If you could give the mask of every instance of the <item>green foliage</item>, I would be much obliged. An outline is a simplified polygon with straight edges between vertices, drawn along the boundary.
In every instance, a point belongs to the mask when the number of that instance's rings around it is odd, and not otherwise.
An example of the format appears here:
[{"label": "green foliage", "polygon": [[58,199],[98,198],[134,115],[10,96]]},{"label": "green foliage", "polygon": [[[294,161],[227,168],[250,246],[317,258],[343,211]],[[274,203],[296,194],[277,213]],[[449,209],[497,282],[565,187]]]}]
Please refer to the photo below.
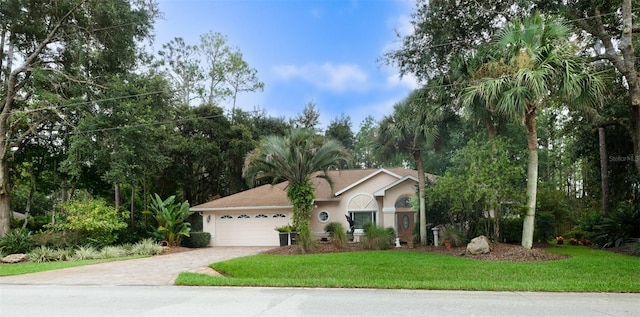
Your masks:
[{"label": "green foliage", "polygon": [[449,241],[453,247],[460,247],[466,245],[468,240],[459,228],[455,226],[444,226],[440,232],[442,236],[441,239],[441,243],[443,244],[447,241]]},{"label": "green foliage", "polygon": [[507,243],[517,243],[521,242],[522,232],[522,228],[523,224],[522,219],[518,217],[519,218],[507,218],[503,220],[501,239],[500,241]]},{"label": "green foliage", "polygon": [[541,185],[538,190],[536,213],[536,231],[534,237],[535,240],[540,241],[547,241],[563,233],[561,231],[565,224],[568,224],[570,219],[570,211],[568,198],[563,191],[549,188],[543,184]]},{"label": "green foliage", "polygon": [[370,250],[384,250],[389,249],[393,247],[396,236],[394,229],[390,227],[386,228],[380,227],[373,224],[367,224],[364,229],[364,234],[362,243],[364,248]]},{"label": "green foliage", "polygon": [[211,235],[209,232],[205,232],[193,231],[194,232],[190,232],[190,235],[184,239],[183,243],[186,247],[195,248],[201,248],[206,247],[210,244]]},{"label": "green foliage", "polygon": [[276,227],[275,230],[281,233],[288,233],[292,231],[292,226],[288,224],[287,225]]},{"label": "green foliage", "polygon": [[628,242],[632,242],[634,238],[640,237],[640,208],[632,203],[624,203],[614,211],[610,213],[610,217],[604,217],[599,224],[595,226],[594,242],[603,247],[618,247]]},{"label": "green foliage", "polygon": [[329,233],[332,241],[337,247],[341,248],[345,248],[347,244],[347,237],[346,230],[343,224],[338,222],[332,222],[327,224],[324,228],[325,232]]},{"label": "green foliage", "polygon": [[28,258],[30,262],[41,263],[45,262],[60,261],[65,261],[71,259],[71,252],[64,249],[56,249],[50,248],[46,246],[41,246],[32,250],[27,254],[27,258]]},{"label": "green foliage", "polygon": [[152,255],[157,255],[162,253],[163,249],[161,246],[152,239],[145,239],[138,242],[133,245],[131,249],[131,253],[135,255],[147,256]]},{"label": "green foliage", "polygon": [[8,254],[21,253],[27,253],[34,247],[34,243],[32,233],[28,230],[19,228],[9,231],[6,235],[0,238],[0,253]]},{"label": "green foliage", "polygon": [[71,256],[70,260],[75,261],[89,260],[96,259],[100,259],[101,255],[99,251],[95,248],[90,246],[81,246],[75,250]]},{"label": "green foliage", "polygon": [[154,194],[152,198],[151,205],[152,214],[158,224],[158,231],[163,234],[164,240],[171,246],[176,246],[180,245],[181,237],[190,235],[190,223],[184,221],[193,213],[189,209],[190,207],[188,202],[178,203],[180,202],[175,202],[175,196],[169,196],[166,200],[162,200],[158,194]]},{"label": "green foliage", "polygon": [[54,231],[69,233],[78,235],[78,244],[93,245],[99,247],[105,246],[111,244],[117,240],[117,234],[119,230],[127,227],[126,219],[127,215],[120,212],[113,207],[107,205],[105,201],[100,199],[82,199],[69,201],[63,204],[59,205],[60,212],[57,217],[55,224],[49,224],[46,227]]},{"label": "green foliage", "polygon": [[243,172],[250,186],[259,181],[270,181],[273,185],[283,181],[288,181],[287,196],[293,206],[293,227],[298,233],[297,240],[304,250],[313,246],[313,241],[309,225],[315,194],[311,181],[313,176],[326,179],[332,185],[327,175],[329,169],[347,161],[348,154],[344,148],[334,140],[325,138],[315,134],[315,130],[307,129],[293,129],[286,137],[270,136],[262,139],[258,147],[246,156]]},{"label": "green foliage", "polygon": [[[472,140],[468,142],[466,146],[456,151],[452,159],[452,165],[438,181],[427,189],[426,195],[429,206],[429,222],[442,221],[449,226],[453,225],[466,224],[469,228],[463,232],[464,236],[470,239],[472,235],[482,234],[492,239],[500,241],[504,240],[502,227],[505,220],[518,214],[524,200],[524,181],[522,177],[524,173],[523,162],[519,158],[522,154],[520,150],[515,150],[508,144],[506,139],[498,138],[495,143]],[[494,222],[489,226],[485,220],[486,213],[491,210],[494,216]]]}]

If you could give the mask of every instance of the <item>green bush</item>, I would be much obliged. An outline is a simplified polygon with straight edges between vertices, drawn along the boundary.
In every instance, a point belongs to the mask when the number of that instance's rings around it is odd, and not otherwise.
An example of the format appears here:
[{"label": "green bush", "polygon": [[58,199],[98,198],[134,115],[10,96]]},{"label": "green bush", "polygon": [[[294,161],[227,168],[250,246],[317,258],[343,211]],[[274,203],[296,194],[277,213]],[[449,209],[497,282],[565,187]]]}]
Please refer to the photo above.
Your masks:
[{"label": "green bush", "polygon": [[364,229],[363,244],[363,248],[371,250],[383,250],[392,248],[396,235],[394,228],[385,228],[377,226],[373,224],[367,224]]},{"label": "green bush", "polygon": [[522,236],[523,223],[521,218],[507,218],[502,221],[502,227],[501,225],[502,231],[501,238],[503,242],[508,243],[520,243]]},{"label": "green bush", "polygon": [[57,218],[55,224],[50,224],[45,226],[51,230],[68,233],[77,234],[78,238],[77,243],[81,245],[90,245],[98,247],[102,247],[114,243],[117,239],[117,232],[122,229],[127,227],[126,218],[126,214],[120,212],[113,207],[107,205],[105,201],[98,199],[85,199],[69,201],[60,205],[61,212]]},{"label": "green bush", "polygon": [[23,253],[27,253],[36,245],[34,245],[32,233],[26,229],[18,228],[20,229],[14,229],[8,232],[4,237],[0,238],[0,252],[7,254]]},{"label": "green bush", "polygon": [[47,230],[36,233],[33,236],[35,246],[45,246],[57,249],[73,248],[74,246],[78,245],[79,238],[77,233],[71,232],[64,233],[66,232]]},{"label": "green bush", "polygon": [[64,261],[71,259],[71,252],[67,250],[61,249],[55,249],[44,246],[40,246],[32,250],[27,254],[27,258],[28,258],[30,262],[43,263],[41,262]]},{"label": "green bush", "polygon": [[345,227],[342,223],[335,222],[331,222],[325,226],[324,230],[328,233],[332,241],[336,247],[341,248],[346,248],[347,244],[347,235]]},{"label": "green bush", "polygon": [[74,261],[78,261],[96,259],[100,259],[101,255],[99,251],[95,248],[91,246],[83,246],[76,249],[73,253],[73,254],[70,259]]},{"label": "green bush", "polygon": [[190,232],[190,236],[185,238],[183,241],[184,246],[192,248],[201,248],[206,247],[210,244],[211,234],[208,232],[203,232],[193,231],[195,232]]},{"label": "green bush", "polygon": [[594,227],[594,242],[602,247],[618,247],[626,243],[631,242],[636,238],[640,237],[640,211],[638,207],[631,203],[625,203],[610,213],[610,217],[602,218],[601,222]]},{"label": "green bush", "polygon": [[144,239],[134,244],[131,248],[131,253],[134,255],[154,255],[161,254],[163,250],[161,246],[152,239]]}]

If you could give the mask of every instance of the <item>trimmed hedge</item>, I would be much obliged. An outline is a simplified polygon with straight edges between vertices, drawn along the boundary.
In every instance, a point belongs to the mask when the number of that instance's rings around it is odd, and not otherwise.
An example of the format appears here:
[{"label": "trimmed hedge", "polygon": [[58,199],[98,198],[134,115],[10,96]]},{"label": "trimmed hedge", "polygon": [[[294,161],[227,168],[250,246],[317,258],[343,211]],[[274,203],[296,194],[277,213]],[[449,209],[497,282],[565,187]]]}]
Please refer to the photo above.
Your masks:
[{"label": "trimmed hedge", "polygon": [[205,232],[193,231],[195,232],[190,232],[190,236],[188,237],[184,237],[183,240],[183,245],[187,247],[194,248],[201,248],[206,247],[208,246],[210,242],[211,236],[209,232]]}]

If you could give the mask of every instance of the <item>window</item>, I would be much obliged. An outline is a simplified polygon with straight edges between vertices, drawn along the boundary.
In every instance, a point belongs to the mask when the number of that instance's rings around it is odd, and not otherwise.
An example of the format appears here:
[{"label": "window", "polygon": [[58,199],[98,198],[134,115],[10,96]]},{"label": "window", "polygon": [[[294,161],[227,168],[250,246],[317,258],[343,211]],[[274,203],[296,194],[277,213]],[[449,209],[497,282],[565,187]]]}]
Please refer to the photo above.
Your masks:
[{"label": "window", "polygon": [[268,218],[268,216],[264,214],[259,214],[254,217],[256,218]]},{"label": "window", "polygon": [[233,217],[229,215],[223,215],[219,218],[224,219],[232,219]]},{"label": "window", "polygon": [[242,215],[240,215],[236,218],[241,219],[247,219],[251,217],[245,214]]},{"label": "window", "polygon": [[363,229],[365,225],[371,223],[376,224],[376,212],[374,211],[358,211],[356,212],[350,212],[350,215],[354,222],[355,229]]},{"label": "window", "polygon": [[329,220],[330,216],[328,212],[325,210],[323,210],[318,213],[318,220],[323,223],[325,223]]},{"label": "window", "polygon": [[286,218],[286,215],[282,214],[275,214],[274,213],[273,218]]},{"label": "window", "polygon": [[411,207],[410,197],[405,195],[398,198],[395,203],[395,207],[398,208],[411,208],[412,206]]}]

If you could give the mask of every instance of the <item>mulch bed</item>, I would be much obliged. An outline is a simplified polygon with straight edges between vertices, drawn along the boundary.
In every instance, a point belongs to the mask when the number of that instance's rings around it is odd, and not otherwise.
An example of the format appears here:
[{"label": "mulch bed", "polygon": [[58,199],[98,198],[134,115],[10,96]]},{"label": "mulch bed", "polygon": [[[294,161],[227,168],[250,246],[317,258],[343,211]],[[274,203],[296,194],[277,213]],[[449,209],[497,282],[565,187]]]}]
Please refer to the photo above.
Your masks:
[{"label": "mulch bed", "polygon": [[[398,250],[414,252],[424,252],[437,253],[489,261],[531,262],[536,262],[558,260],[569,258],[569,256],[552,253],[548,252],[540,247],[549,248],[553,245],[536,245],[531,249],[526,249],[519,245],[506,244],[502,243],[492,243],[492,250],[489,254],[474,255],[466,254],[466,247],[458,247],[447,249],[441,246],[437,247],[433,246],[418,246],[414,248],[410,248],[404,245],[399,248],[394,248],[394,250]],[[349,243],[347,249],[340,249],[331,243],[319,242],[311,253],[323,253],[342,252],[363,251],[361,244],[357,243]],[[302,254],[302,249],[297,245],[287,246],[279,247],[263,252],[263,254],[283,255]]]}]

